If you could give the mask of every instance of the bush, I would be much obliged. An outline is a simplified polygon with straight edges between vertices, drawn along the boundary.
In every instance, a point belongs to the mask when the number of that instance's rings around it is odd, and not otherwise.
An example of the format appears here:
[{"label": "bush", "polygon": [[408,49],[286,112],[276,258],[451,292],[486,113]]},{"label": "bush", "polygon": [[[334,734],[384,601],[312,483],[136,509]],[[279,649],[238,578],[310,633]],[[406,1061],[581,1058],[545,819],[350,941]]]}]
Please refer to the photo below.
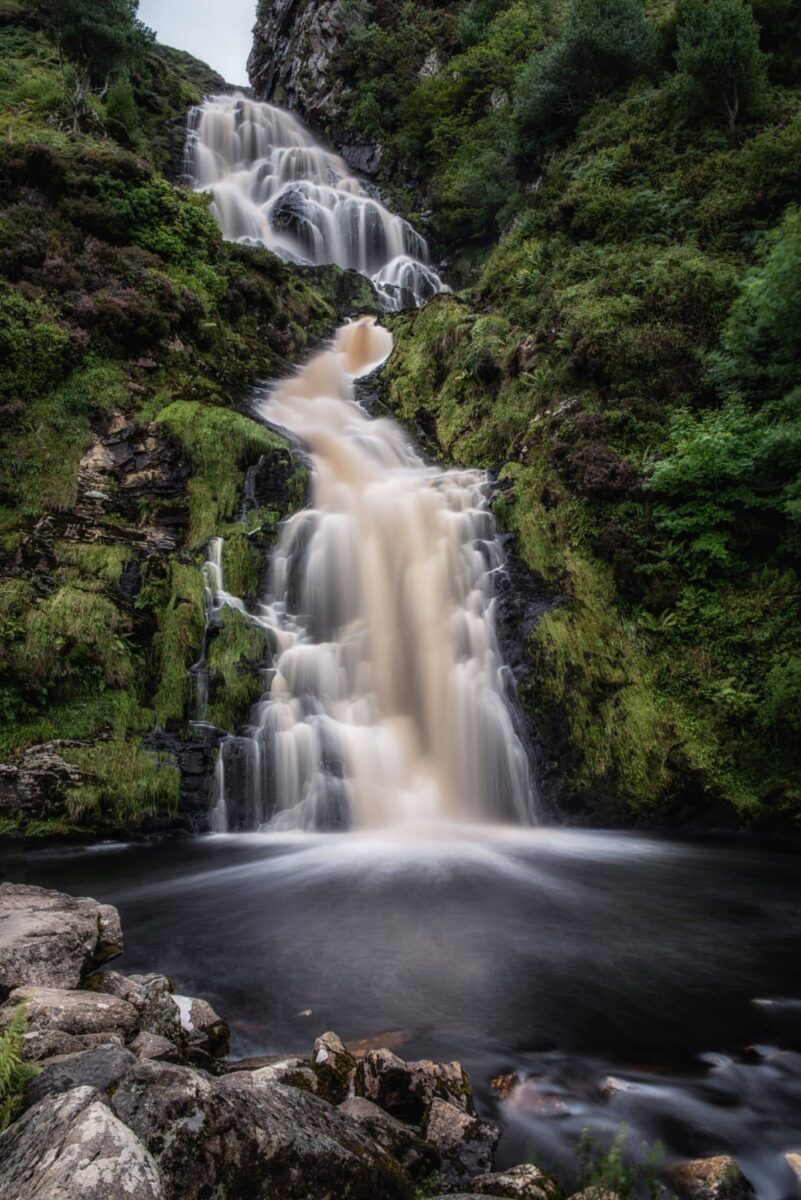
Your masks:
[{"label": "bush", "polygon": [[754,17],[751,5],[744,0],[684,0],[680,10],[677,37],[676,65],[687,86],[693,105],[703,115],[716,115],[725,119],[728,129],[733,130],[739,117],[751,109],[763,91],[766,77],[765,58],[759,47],[759,27]]},{"label": "bush", "polygon": [[23,1038],[27,1021],[24,1005],[19,1005],[14,1011],[9,1022],[0,1037],[0,1131],[4,1130],[16,1116],[25,1087],[38,1074],[38,1068],[23,1059]]},{"label": "bush", "polygon": [[557,42],[532,56],[517,80],[514,105],[519,150],[525,156],[537,157],[548,144],[572,132],[579,119],[599,97],[648,69],[655,62],[656,32],[641,0],[574,0]]}]

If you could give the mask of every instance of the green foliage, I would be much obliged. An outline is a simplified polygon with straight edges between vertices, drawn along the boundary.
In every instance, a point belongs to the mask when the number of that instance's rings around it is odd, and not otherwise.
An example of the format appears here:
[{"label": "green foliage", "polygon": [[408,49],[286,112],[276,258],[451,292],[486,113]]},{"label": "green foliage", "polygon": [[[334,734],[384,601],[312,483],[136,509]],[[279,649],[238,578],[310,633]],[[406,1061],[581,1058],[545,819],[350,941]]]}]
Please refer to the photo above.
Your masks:
[{"label": "green foliage", "polygon": [[94,81],[102,82],[121,64],[131,64],[153,37],[137,19],[138,0],[34,0],[34,7],[67,57],[89,72]]},{"label": "green foliage", "polygon": [[696,108],[702,115],[713,115],[725,120],[728,130],[733,130],[739,118],[750,111],[763,93],[765,85],[765,57],[759,47],[759,26],[755,20],[752,5],[745,0],[680,0],[677,34],[676,66]]},{"label": "green foliage", "polygon": [[189,488],[191,516],[190,543],[196,547],[212,536],[219,524],[234,515],[239,490],[244,479],[244,469],[256,461],[260,454],[280,446],[280,440],[261,425],[238,413],[189,401],[176,401],[161,412],[158,419],[185,449],[195,469]]},{"label": "green foliage", "polygon": [[93,591],[86,591],[70,584],[59,588],[32,612],[27,620],[24,647],[20,650],[21,664],[39,681],[54,680],[97,667],[105,684],[111,687],[122,687],[130,682],[133,670],[129,646],[125,635],[130,631],[130,621],[113,601]]},{"label": "green foliage", "polygon": [[764,697],[759,709],[759,721],[763,728],[772,732],[776,730],[790,738],[797,738],[801,731],[801,655],[792,655],[774,664],[769,673],[765,682]]},{"label": "green foliage", "polygon": [[87,775],[89,781],[71,790],[67,798],[67,815],[73,822],[93,825],[96,829],[119,829],[139,825],[146,816],[175,812],[179,797],[180,773],[168,758],[142,750],[137,742],[116,738],[83,748],[70,748],[64,751],[64,757]]},{"label": "green foliage", "polygon": [[155,648],[158,660],[159,682],[153,703],[159,722],[163,725],[170,721],[181,721],[184,717],[189,695],[188,668],[198,659],[205,625],[204,587],[200,568],[174,561],[170,566],[166,579],[154,586],[152,595],[145,595],[141,600],[150,600],[156,607],[159,632],[155,640]]},{"label": "green foliage", "polygon": [[225,608],[222,614],[222,625],[211,642],[208,654],[208,665],[211,676],[212,689],[209,719],[216,727],[234,730],[246,714],[247,710],[262,694],[263,687],[258,668],[265,661],[270,645],[268,635],[262,627],[255,625],[243,614],[235,610]]},{"label": "green foliage", "polygon": [[519,149],[523,154],[537,157],[547,145],[571,133],[579,119],[598,97],[650,68],[655,59],[655,29],[641,0],[573,0],[556,42],[533,55],[517,79],[515,91],[515,117]]},{"label": "green foliage", "polygon": [[662,1197],[669,1198],[669,1193],[657,1178],[656,1172],[665,1153],[659,1142],[649,1149],[646,1145],[641,1148],[644,1158],[642,1163],[627,1161],[626,1147],[627,1133],[625,1129],[616,1135],[606,1151],[599,1152],[590,1134],[586,1130],[582,1133],[577,1152],[579,1175],[578,1187],[581,1192],[588,1191],[602,1195],[613,1195],[623,1200],[631,1200],[644,1194],[655,1200]]},{"label": "green foliage", "polygon": [[801,385],[801,291],[797,285],[801,274],[801,210],[794,207],[788,210],[780,224],[765,240],[760,264],[745,276],[739,296],[723,329],[721,339],[723,354],[712,360],[714,377],[720,388],[739,388],[755,399],[773,399]]},{"label": "green foliage", "polygon": [[113,121],[121,128],[130,144],[137,144],[141,128],[141,121],[130,76],[127,71],[120,71],[109,88],[105,101],[105,111],[107,120]]},{"label": "green foliage", "polygon": [[27,1085],[38,1073],[38,1068],[33,1064],[26,1062],[23,1056],[24,1036],[27,1024],[26,1007],[22,1004],[16,1007],[0,1035],[0,1131],[4,1130],[14,1119],[18,1112],[24,1091]]}]

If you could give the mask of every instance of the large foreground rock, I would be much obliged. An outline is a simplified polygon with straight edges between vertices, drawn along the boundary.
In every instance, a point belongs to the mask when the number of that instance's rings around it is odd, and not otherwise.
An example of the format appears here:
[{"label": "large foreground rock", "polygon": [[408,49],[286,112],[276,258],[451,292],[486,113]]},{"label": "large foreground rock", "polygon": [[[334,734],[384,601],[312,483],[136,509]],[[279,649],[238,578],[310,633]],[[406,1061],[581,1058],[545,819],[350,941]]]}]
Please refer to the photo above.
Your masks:
[{"label": "large foreground rock", "polygon": [[48,1097],[30,1109],[0,1137],[0,1200],[164,1200],[165,1195],[154,1159],[132,1132],[114,1116],[103,1097],[91,1087],[79,1087],[61,1095]]},{"label": "large foreground rock", "polygon": [[215,1079],[200,1070],[141,1060],[115,1090],[112,1103],[115,1112],[154,1155],[162,1174],[167,1200],[199,1200],[214,1196],[246,1197],[273,1196],[286,1200],[335,1200],[411,1200],[410,1180],[400,1166],[356,1125],[319,1098],[307,1092],[241,1071]]},{"label": "large foreground rock", "polygon": [[439,1155],[431,1144],[423,1140],[418,1130],[398,1120],[365,1098],[353,1096],[344,1101],[339,1107],[340,1112],[361,1126],[365,1133],[390,1153],[403,1167],[416,1182],[432,1174],[440,1165]]},{"label": "large foreground rock", "polygon": [[0,1010],[0,1023],[7,1021],[20,1002],[26,1005],[29,1030],[35,1032],[57,1031],[78,1037],[85,1035],[115,1036],[124,1042],[134,1035],[137,1029],[137,1011],[131,1004],[114,996],[90,992],[38,987],[21,987],[15,989]]},{"label": "large foreground rock", "polygon": [[492,1171],[495,1151],[500,1137],[499,1127],[493,1122],[474,1117],[449,1102],[436,1098],[432,1103],[430,1111],[424,1130],[424,1138],[434,1145],[440,1156],[442,1178],[453,1187],[464,1186],[476,1176],[486,1175]]},{"label": "large foreground rock", "polygon": [[75,1054],[52,1057],[45,1062],[40,1072],[27,1087],[25,1097],[27,1105],[38,1103],[49,1095],[60,1094],[82,1086],[88,1086],[100,1092],[107,1092],[126,1074],[135,1060],[135,1055],[117,1044],[107,1044]]},{"label": "large foreground rock", "polygon": [[29,885],[3,883],[0,887],[0,999],[5,999],[13,989],[26,985],[60,988],[74,988],[88,971],[122,953],[122,934],[117,909],[91,899],[75,897]]}]

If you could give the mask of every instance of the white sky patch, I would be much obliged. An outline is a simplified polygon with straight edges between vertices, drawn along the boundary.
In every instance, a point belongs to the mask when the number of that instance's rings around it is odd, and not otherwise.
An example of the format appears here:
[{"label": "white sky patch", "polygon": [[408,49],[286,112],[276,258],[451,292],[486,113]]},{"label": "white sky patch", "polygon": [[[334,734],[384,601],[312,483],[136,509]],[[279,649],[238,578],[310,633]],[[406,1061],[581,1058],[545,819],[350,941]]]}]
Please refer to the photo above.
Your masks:
[{"label": "white sky patch", "polygon": [[187,51],[212,67],[233,84],[247,84],[246,61],[251,48],[253,26],[255,22],[256,0],[140,0],[138,15],[145,24],[155,30],[160,42]]}]

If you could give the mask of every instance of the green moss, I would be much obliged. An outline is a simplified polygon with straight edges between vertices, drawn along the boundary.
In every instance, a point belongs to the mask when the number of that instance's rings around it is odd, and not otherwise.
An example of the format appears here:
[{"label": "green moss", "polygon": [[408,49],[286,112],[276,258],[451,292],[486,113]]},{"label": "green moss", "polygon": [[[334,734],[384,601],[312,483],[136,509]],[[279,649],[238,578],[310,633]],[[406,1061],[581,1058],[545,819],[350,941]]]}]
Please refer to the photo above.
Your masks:
[{"label": "green moss", "polygon": [[131,550],[117,544],[62,542],[55,546],[55,556],[61,570],[65,582],[82,581],[82,587],[94,590],[104,590],[119,583],[125,564],[131,559]]},{"label": "green moss", "polygon": [[200,567],[173,561],[164,580],[150,586],[149,592],[140,598],[140,602],[151,601],[156,609],[159,632],[154,640],[158,666],[158,683],[153,702],[153,706],[160,722],[179,721],[184,717],[189,694],[188,668],[198,659],[205,625],[204,586]]},{"label": "green moss", "polygon": [[116,829],[138,825],[148,816],[171,813],[177,809],[181,773],[166,757],[142,750],[138,743],[120,739],[112,739],[89,747],[64,749],[65,758],[91,777],[91,781],[70,790],[66,802],[68,819],[77,824],[90,826],[94,829]]},{"label": "green moss", "polygon": [[247,465],[252,465],[262,453],[282,446],[280,439],[256,422],[231,410],[208,407],[192,401],[176,401],[160,413],[157,419],[183,446],[195,470],[189,489],[191,519],[189,539],[191,545],[198,546],[214,534],[218,526],[233,515]]},{"label": "green moss", "polygon": [[220,728],[232,730],[236,728],[246,714],[247,710],[262,694],[263,686],[259,671],[267,656],[270,646],[269,636],[265,630],[249,621],[241,612],[224,608],[222,615],[222,626],[211,642],[208,654],[208,665],[212,678],[212,700],[209,713],[210,721]]},{"label": "green moss", "polygon": [[229,592],[241,598],[256,598],[262,567],[262,556],[242,527],[236,527],[225,535],[223,550],[223,572],[226,588]]}]

